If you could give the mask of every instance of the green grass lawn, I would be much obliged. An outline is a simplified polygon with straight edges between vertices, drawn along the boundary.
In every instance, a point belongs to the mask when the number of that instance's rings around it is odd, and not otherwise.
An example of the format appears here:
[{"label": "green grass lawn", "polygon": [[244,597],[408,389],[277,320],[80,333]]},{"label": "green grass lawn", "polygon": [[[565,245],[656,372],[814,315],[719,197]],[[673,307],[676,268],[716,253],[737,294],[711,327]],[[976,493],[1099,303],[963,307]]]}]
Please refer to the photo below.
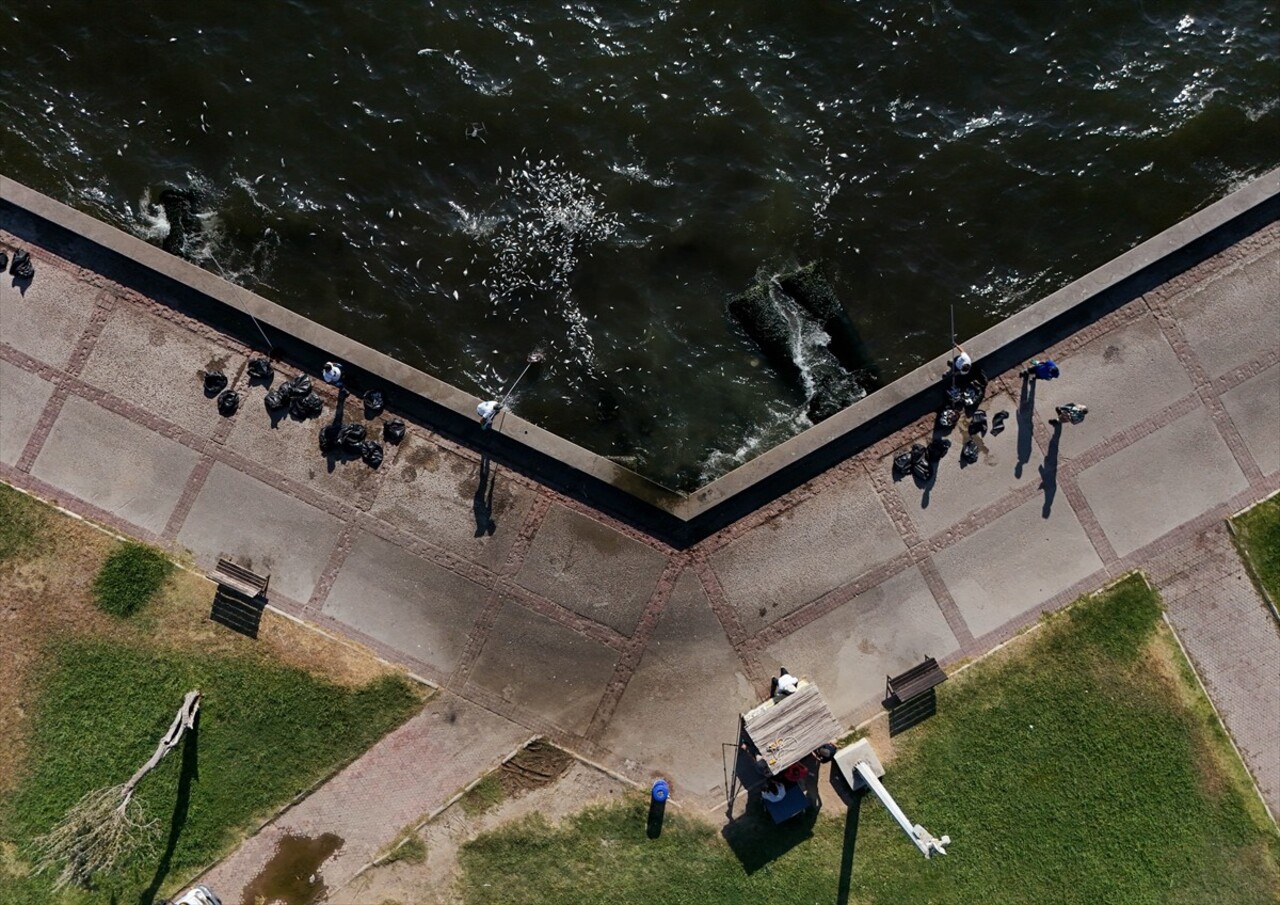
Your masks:
[{"label": "green grass lawn", "polygon": [[1272,601],[1280,605],[1280,497],[1274,497],[1257,505],[1233,520],[1239,541],[1248,553],[1248,559],[1259,581],[1266,589]]},{"label": "green grass lawn", "polygon": [[[89,901],[149,902],[143,894],[171,876],[184,878],[228,849],[242,831],[361,752],[420,705],[420,698],[401,678],[388,676],[359,689],[341,688],[298,669],[274,665],[252,656],[201,656],[109,641],[61,642],[46,664],[31,735],[30,771],[0,807],[5,838],[28,841],[54,824],[85,792],[125,781],[150,756],[187,690],[201,689],[203,698],[197,729],[186,749],[173,752],[139,786],[137,798],[161,828],[154,849],[135,858],[114,876],[102,878],[101,889]],[[52,901],[46,877],[0,877],[0,900],[11,905]]]},{"label": "green grass lawn", "polygon": [[133,615],[158,594],[175,567],[173,562],[157,549],[139,543],[127,542],[114,549],[108,556],[94,580],[93,591],[98,607],[122,619]]},{"label": "green grass lawn", "polygon": [[646,839],[647,800],[594,808],[552,828],[537,815],[477,839],[462,848],[460,890],[468,905],[527,903],[754,903],[913,903],[1187,905],[1275,903],[1280,892],[1280,840],[1162,620],[1158,597],[1136,576],[1050,620],[1048,625],[940,687],[937,716],[899,738],[884,781],[912,819],[953,839],[948,855],[925,862],[872,796],[846,814],[826,782],[821,791],[828,806],[811,824],[777,829],[753,814],[727,833],[669,811],[660,838]]},{"label": "green grass lawn", "polygon": [[[214,587],[205,579],[174,566],[156,550],[120,541],[0,483],[0,768],[0,905],[30,905],[61,902],[145,905],[155,896],[171,893],[293,798],[356,757],[421,706],[423,696],[397,672],[350,645],[342,644],[267,611],[255,641],[213,624],[208,617]],[[98,882],[96,889],[52,894],[49,876],[30,876],[30,842],[57,822],[87,792],[123,783],[147,760],[189,689],[204,692],[197,730],[141,782],[135,799],[157,826],[153,846]]]},{"label": "green grass lawn", "polygon": [[45,526],[47,508],[37,504],[24,494],[4,484],[0,484],[0,564],[16,558],[39,542]]}]

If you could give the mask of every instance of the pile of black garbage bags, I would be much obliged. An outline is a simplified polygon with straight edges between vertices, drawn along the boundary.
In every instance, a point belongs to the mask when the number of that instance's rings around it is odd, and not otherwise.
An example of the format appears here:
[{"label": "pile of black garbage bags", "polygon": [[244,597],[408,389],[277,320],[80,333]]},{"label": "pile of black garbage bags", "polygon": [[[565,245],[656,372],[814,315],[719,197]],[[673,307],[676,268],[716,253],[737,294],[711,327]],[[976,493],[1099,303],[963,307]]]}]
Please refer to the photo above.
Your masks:
[{"label": "pile of black garbage bags", "polygon": [[978,461],[979,449],[975,438],[990,431],[993,435],[1001,433],[1009,413],[1005,411],[998,412],[989,421],[987,413],[979,407],[986,394],[989,379],[978,369],[961,383],[957,382],[946,388],[944,402],[937,412],[933,436],[928,444],[916,443],[908,450],[897,455],[893,461],[893,471],[896,479],[911,475],[921,482],[927,482],[932,479],[937,463],[946,455],[952,444],[946,435],[958,424],[962,415],[968,414],[968,438],[961,448],[960,459],[962,464],[972,464]]}]

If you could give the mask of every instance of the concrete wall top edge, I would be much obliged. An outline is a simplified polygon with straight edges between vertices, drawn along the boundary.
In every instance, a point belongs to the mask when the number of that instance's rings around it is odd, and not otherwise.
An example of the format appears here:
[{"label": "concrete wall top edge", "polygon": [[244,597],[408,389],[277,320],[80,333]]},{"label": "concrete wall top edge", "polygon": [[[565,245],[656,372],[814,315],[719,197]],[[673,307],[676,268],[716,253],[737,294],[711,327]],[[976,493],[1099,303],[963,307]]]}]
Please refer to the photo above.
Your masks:
[{"label": "concrete wall top edge", "polygon": [[[946,368],[946,354],[879,389],[838,414],[767,451],[711,483],[683,496],[508,412],[502,425],[505,441],[527,449],[540,461],[554,462],[590,481],[596,481],[655,511],[654,534],[666,532],[659,524],[705,522],[714,531],[713,510],[730,508],[736,497],[759,496],[765,483],[777,484],[777,492],[764,492],[772,497],[790,488],[778,476],[787,470],[804,480],[803,462],[852,453],[859,437],[864,447],[875,441],[876,425],[883,426],[882,434],[897,429],[884,423],[898,410],[922,405]],[[477,397],[332,330],[94,218],[0,175],[0,201],[102,248],[138,266],[322,352],[341,359],[461,419],[473,420]],[[1087,310],[1096,300],[1168,262],[1172,262],[1191,247],[1280,198],[1280,171],[1278,167],[963,343],[978,363],[1001,364],[998,357],[1046,326]],[[1266,222],[1280,217],[1280,204],[1273,204]],[[642,528],[648,520],[641,512],[635,520]],[[685,535],[679,545],[697,540]]]}]

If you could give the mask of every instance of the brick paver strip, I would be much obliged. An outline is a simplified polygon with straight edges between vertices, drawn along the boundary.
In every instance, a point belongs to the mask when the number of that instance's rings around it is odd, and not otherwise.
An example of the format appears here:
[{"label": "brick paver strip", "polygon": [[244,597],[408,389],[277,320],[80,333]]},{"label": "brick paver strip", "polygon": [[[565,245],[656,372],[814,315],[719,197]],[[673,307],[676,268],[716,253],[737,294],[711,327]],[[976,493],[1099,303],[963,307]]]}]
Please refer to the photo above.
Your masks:
[{"label": "brick paver strip", "polygon": [[948,625],[961,648],[961,652],[967,655],[974,655],[983,649],[975,643],[973,634],[932,558],[927,557],[920,560],[917,565]]},{"label": "brick paver strip", "polygon": [[699,552],[691,555],[690,563],[700,580],[712,610],[720,623],[732,647],[742,661],[746,675],[754,682],[762,682],[764,677],[759,660],[760,643],[748,638],[739,618],[736,608],[730,603],[714,571],[705,557]]},{"label": "brick paver strip", "polygon": [[680,554],[671,557],[658,581],[657,585],[639,620],[636,630],[622,651],[614,672],[585,734],[589,738],[598,741],[608,725],[628,684],[638,665],[677,583],[688,562],[687,554]]}]

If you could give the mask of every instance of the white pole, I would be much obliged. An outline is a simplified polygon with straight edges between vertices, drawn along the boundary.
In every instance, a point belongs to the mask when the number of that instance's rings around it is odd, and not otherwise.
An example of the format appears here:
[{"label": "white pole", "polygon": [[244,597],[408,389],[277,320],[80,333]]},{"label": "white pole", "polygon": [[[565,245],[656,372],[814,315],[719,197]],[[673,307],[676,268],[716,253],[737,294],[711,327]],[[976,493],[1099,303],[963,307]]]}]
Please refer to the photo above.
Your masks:
[{"label": "white pole", "polygon": [[951,376],[951,385],[954,390],[956,380],[956,370],[954,365],[956,346],[956,335],[954,323],[954,304],[950,304],[950,317],[952,349],[950,350],[949,369]]},{"label": "white pole", "polygon": [[912,824],[888,791],[877,778],[871,765],[865,761],[859,761],[854,767],[869,788],[873,791],[907,836],[927,859],[935,852],[946,855],[945,846],[951,843],[950,837],[945,835],[939,839],[933,836],[919,824]]}]

